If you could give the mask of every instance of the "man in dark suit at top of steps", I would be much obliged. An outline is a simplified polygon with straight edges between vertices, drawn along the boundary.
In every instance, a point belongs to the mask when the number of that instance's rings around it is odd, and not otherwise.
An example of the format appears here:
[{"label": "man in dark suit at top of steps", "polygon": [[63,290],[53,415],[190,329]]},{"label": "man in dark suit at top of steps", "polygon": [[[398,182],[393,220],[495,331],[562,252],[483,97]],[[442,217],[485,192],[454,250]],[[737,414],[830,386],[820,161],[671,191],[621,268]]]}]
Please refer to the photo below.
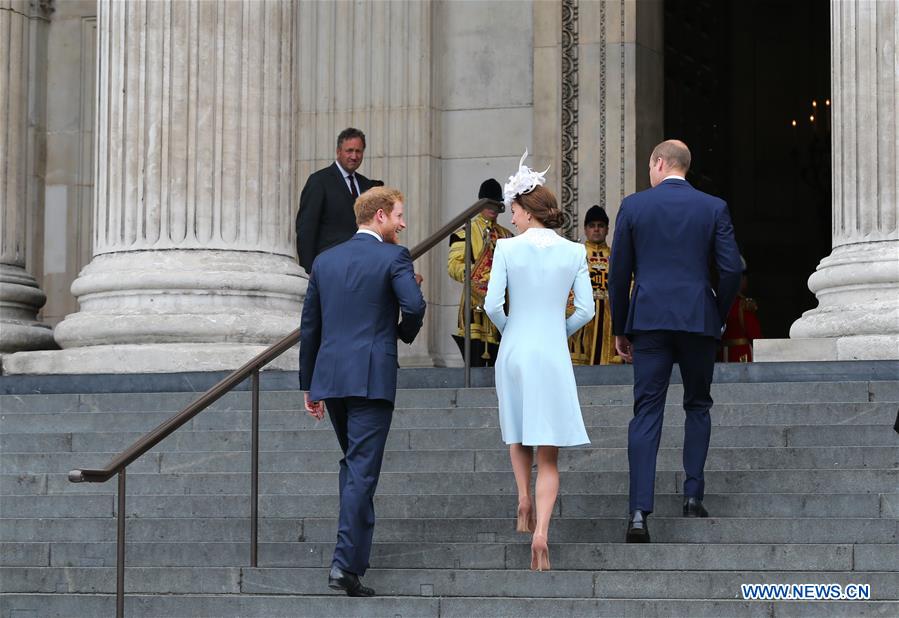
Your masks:
[{"label": "man in dark suit at top of steps", "polygon": [[301,193],[299,210],[296,221],[298,261],[307,274],[311,273],[313,261],[323,251],[352,237],[357,229],[353,205],[358,196],[374,186],[375,182],[356,172],[363,160],[366,144],[364,132],[351,127],[342,131],[337,138],[336,161],[329,166],[310,175]]},{"label": "man in dark suit at top of steps", "polygon": [[[623,360],[634,362],[634,418],[629,422],[628,451],[630,474],[630,515],[626,537],[627,542],[650,542],[646,518],[653,511],[655,472],[666,396],[673,364],[679,364],[684,390],[683,406],[686,413],[683,459],[685,473],[683,516],[707,517],[702,501],[704,493],[704,467],[709,445],[711,426],[709,411],[713,403],[710,393],[716,350],[727,316],[741,283],[741,262],[728,209],[725,201],[694,189],[685,179],[691,160],[690,151],[682,141],[668,140],[655,147],[649,161],[650,189],[625,197],[617,215],[612,251],[609,289],[616,348]],[[718,273],[717,289],[713,288],[710,265],[714,260]]]}]

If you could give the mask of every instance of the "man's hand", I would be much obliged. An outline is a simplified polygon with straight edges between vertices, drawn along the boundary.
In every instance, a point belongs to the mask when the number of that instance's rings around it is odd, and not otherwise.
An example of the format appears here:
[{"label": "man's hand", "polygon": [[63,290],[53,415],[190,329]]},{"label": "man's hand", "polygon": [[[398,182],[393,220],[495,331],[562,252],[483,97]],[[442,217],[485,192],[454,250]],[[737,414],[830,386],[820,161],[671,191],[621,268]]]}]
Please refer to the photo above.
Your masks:
[{"label": "man's hand", "polygon": [[420,287],[423,281],[423,276],[417,273],[414,274],[414,275],[416,282],[419,286]]},{"label": "man's hand", "polygon": [[311,401],[308,392],[304,392],[304,405],[306,409],[312,417],[319,421],[323,419],[325,411],[324,401]]},{"label": "man's hand", "polygon": [[632,345],[628,338],[624,336],[615,336],[615,347],[618,354],[626,363],[632,363],[633,359],[632,354]]}]

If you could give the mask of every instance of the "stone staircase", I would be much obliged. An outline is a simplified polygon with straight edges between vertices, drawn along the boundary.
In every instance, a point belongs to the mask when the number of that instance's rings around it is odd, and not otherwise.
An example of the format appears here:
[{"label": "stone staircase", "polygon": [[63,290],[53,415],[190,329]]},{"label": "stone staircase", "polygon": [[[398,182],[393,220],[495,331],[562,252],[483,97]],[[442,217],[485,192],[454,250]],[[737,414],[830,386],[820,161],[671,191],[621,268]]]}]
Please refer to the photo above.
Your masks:
[{"label": "stone staircase", "polygon": [[[578,373],[584,416],[593,445],[561,452],[562,488],[550,534],[551,573],[529,572],[529,537],[514,532],[515,487],[498,426],[493,388],[426,387],[446,382],[435,369],[422,381],[407,374],[399,395],[376,503],[378,516],[372,565],[364,581],[379,592],[375,599],[350,599],[327,590],[327,570],[335,536],[337,444],[327,420],[319,424],[300,411],[294,376],[271,379],[261,399],[259,569],[249,565],[249,395],[232,392],[128,468],[126,613],[132,616],[899,616],[899,437],[893,430],[899,399],[898,366],[843,363],[839,371],[815,372],[785,365],[760,377],[735,368],[718,368],[705,502],[713,517],[702,520],[681,518],[681,387],[672,384],[658,466],[656,511],[650,519],[653,545],[623,544],[627,510],[626,429],[633,401],[625,368]],[[65,383],[4,377],[1,382],[0,431],[0,618],[113,615],[115,580],[115,484],[70,484],[68,469],[104,466],[113,455],[191,401],[195,392],[154,392],[152,379],[138,392],[83,392],[108,389],[101,379]],[[740,584],[868,584],[872,601],[743,601]]]}]

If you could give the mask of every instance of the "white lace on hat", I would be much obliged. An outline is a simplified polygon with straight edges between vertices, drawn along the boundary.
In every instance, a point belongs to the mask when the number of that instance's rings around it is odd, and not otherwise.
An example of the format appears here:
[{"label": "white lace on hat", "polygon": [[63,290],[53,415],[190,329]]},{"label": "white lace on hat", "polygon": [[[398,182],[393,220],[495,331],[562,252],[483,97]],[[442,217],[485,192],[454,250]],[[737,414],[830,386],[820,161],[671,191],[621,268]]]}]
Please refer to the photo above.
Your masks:
[{"label": "white lace on hat", "polygon": [[509,181],[504,185],[503,192],[503,200],[507,208],[510,207],[516,196],[527,193],[534,190],[538,186],[545,184],[545,175],[550,168],[549,166],[542,172],[537,172],[524,165],[524,161],[528,156],[527,148],[520,160],[518,171],[513,175],[509,177]]}]

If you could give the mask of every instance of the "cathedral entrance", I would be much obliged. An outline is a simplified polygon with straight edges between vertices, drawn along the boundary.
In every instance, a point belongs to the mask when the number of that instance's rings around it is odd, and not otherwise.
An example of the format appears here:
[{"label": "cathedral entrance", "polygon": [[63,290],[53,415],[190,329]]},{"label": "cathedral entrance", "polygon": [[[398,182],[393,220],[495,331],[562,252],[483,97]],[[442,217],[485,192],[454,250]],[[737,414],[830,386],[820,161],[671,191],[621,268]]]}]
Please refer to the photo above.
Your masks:
[{"label": "cathedral entrance", "polygon": [[694,160],[688,179],[698,189],[723,197],[729,204],[740,249],[748,265],[749,295],[757,300],[765,338],[788,338],[790,325],[805,311],[816,306],[815,296],[807,289],[807,279],[831,248],[830,36],[830,3],[826,0],[798,0],[786,3],[773,0],[665,0],[664,9],[664,137],[680,137],[690,146]]}]

